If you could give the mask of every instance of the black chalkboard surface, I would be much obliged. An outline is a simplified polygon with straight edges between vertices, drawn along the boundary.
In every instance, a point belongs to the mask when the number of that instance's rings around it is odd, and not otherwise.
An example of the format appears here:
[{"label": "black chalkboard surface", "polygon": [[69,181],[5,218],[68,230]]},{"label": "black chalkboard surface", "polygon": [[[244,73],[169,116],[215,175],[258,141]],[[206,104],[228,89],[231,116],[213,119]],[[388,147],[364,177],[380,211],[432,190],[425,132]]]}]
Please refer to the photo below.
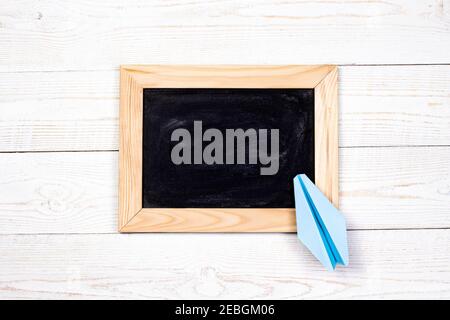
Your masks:
[{"label": "black chalkboard surface", "polygon": [[[296,174],[305,173],[314,181],[314,89],[200,89],[150,88],[143,91],[143,130],[142,203],[143,208],[293,208],[294,204],[292,179]],[[245,139],[245,163],[236,163],[239,151],[234,140],[234,163],[225,163],[230,150],[226,147],[227,129],[255,130],[258,141],[256,145],[259,151],[262,135],[260,130],[267,129],[268,155],[272,150],[271,137],[278,129],[279,143],[279,164],[275,174],[263,175],[261,168],[268,167],[259,159],[255,163],[250,161],[250,139]],[[204,150],[210,142],[197,140],[199,131],[194,132],[194,125],[198,128],[201,123],[201,135],[211,128],[223,132],[223,164],[219,161],[209,164],[203,159],[194,159],[199,150]],[[174,131],[179,129],[190,134],[190,163],[175,164],[172,157],[174,150],[181,140],[173,139]],[[188,153],[180,152],[183,157]],[[182,145],[188,149],[188,144]]]}]

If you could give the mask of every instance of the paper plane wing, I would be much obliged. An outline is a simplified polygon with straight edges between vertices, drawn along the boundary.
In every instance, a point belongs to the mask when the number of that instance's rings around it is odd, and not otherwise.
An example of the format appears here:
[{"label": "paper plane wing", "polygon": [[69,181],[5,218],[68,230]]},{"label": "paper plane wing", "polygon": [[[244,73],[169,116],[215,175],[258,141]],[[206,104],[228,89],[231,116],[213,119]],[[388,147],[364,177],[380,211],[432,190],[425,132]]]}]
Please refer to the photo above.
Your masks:
[{"label": "paper plane wing", "polygon": [[337,264],[348,265],[348,251],[345,219],[342,215],[333,205],[311,181],[306,175],[302,174],[294,177],[294,188],[298,236],[301,241],[322,264],[329,270],[334,270]]}]

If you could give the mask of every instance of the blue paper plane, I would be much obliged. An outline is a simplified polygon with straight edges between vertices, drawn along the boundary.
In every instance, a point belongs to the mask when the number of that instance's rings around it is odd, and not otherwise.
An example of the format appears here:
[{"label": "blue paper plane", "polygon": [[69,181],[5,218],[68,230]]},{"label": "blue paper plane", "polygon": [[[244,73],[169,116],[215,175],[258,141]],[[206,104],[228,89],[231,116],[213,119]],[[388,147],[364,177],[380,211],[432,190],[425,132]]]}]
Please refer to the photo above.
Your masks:
[{"label": "blue paper plane", "polygon": [[296,214],[297,235],[300,240],[311,252],[328,270],[333,271],[337,264],[348,265],[348,250],[345,218],[342,215],[305,174],[299,174],[294,179],[294,187]]}]

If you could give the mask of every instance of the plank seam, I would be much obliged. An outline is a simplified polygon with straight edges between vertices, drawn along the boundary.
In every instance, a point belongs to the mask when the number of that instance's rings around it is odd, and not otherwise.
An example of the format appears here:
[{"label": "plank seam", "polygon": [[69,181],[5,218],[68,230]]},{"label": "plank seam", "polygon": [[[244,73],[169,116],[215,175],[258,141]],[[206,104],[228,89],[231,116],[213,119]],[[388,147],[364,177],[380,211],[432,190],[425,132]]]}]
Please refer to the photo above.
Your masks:
[{"label": "plank seam", "polygon": [[[53,236],[78,235],[121,235],[139,234],[143,235],[148,234],[153,234],[157,235],[166,234],[182,234],[187,235],[202,234],[206,235],[211,234],[235,235],[239,234],[244,235],[252,234],[256,235],[271,234],[281,234],[294,235],[296,232],[265,232],[261,233],[255,232],[250,233],[238,232],[225,233],[221,232],[194,233],[192,232],[181,233],[177,232],[154,232],[132,233],[109,232],[101,233],[90,232],[84,233],[61,233],[51,232],[49,233],[9,233],[1,234],[0,232],[0,237],[5,236],[21,236],[38,235],[42,236],[49,235]],[[347,232],[386,231],[400,231],[441,230],[450,230],[450,227],[437,227],[415,228],[407,228],[379,228],[365,229],[361,228],[353,229],[348,229]]]},{"label": "plank seam", "polygon": [[[96,150],[31,150],[9,151],[0,151],[0,154],[13,154],[18,153],[16,154],[29,153],[78,153],[83,152],[87,153],[102,152],[118,152],[118,149],[98,149]],[[425,145],[382,145],[372,146],[368,145],[348,146],[339,146],[338,149],[354,149],[375,148],[446,148],[450,147],[450,145],[446,144],[438,145]]]},{"label": "plank seam", "polygon": [[[0,74],[12,74],[17,73],[15,74],[28,73],[65,73],[88,72],[108,72],[115,71],[119,72],[120,68],[107,68],[103,69],[72,69],[50,70],[26,70],[8,71],[4,71],[0,70]],[[336,64],[336,66],[341,67],[394,67],[399,66],[397,67],[412,66],[449,66],[450,64],[449,62],[440,62],[438,63],[409,63],[401,64],[403,63],[381,64]],[[223,64],[226,65],[232,65],[239,66],[238,64]],[[161,65],[169,65],[168,63]],[[261,64],[262,67],[266,64]],[[202,64],[197,64],[200,66]]]}]

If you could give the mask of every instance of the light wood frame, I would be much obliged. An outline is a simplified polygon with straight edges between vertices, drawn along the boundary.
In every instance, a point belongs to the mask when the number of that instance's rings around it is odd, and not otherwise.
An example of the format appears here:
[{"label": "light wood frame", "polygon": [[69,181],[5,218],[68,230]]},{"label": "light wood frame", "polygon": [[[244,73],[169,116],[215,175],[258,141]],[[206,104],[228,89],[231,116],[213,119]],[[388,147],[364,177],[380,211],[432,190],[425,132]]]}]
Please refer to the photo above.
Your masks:
[{"label": "light wood frame", "polygon": [[120,135],[119,158],[119,232],[296,232],[295,213],[294,208],[142,208],[142,156],[143,124],[143,88],[315,88],[315,185],[338,207],[338,71],[336,66],[327,65],[307,66],[298,65],[282,66],[193,66],[127,65],[120,68]]}]

